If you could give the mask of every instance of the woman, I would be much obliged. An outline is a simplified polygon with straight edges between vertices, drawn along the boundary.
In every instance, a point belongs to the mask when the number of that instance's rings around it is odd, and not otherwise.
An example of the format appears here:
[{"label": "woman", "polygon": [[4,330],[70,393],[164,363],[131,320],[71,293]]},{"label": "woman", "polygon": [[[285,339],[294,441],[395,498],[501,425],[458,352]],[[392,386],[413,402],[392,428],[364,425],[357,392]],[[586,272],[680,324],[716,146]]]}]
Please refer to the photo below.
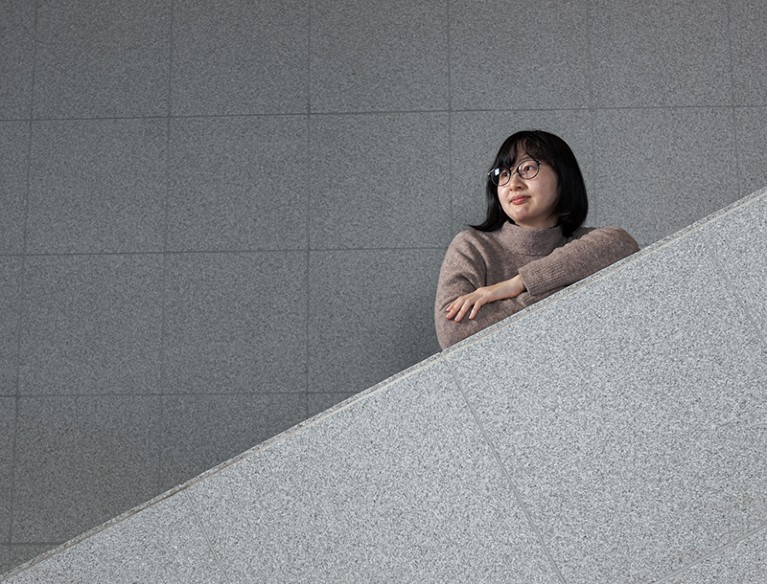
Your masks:
[{"label": "woman", "polygon": [[588,211],[586,189],[579,166],[570,148],[561,138],[544,131],[522,131],[512,135],[501,146],[486,182],[487,214],[484,222],[458,234],[451,243],[441,268],[435,305],[435,318],[438,341],[444,349],[575,282],[584,278],[637,251],[639,247],[633,238],[621,229],[613,227],[595,229],[582,227]]}]

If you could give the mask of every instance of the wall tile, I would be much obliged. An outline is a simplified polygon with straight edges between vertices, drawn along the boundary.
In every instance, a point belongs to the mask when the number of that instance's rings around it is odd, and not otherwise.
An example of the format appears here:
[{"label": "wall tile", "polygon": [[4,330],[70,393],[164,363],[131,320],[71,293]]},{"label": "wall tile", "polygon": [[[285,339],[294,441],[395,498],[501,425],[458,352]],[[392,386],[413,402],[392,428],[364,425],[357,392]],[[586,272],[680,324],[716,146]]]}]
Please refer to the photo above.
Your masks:
[{"label": "wall tile", "polygon": [[450,0],[451,82],[451,107],[458,110],[498,109],[577,108],[589,107],[588,4],[562,0],[544,0],[533,6],[519,1],[485,0],[466,2]]},{"label": "wall tile", "polygon": [[310,244],[312,249],[344,248],[421,247],[446,246],[449,241],[450,207],[449,194],[448,115],[423,113],[358,116],[316,116],[311,119],[311,194],[307,205],[310,222]]},{"label": "wall tile", "polygon": [[310,258],[309,311],[309,392],[355,393],[367,388],[439,351],[433,321],[433,305],[439,269],[445,250],[360,250],[332,252],[312,252]]},{"label": "wall tile", "polygon": [[308,140],[306,117],[269,117],[188,119],[173,119],[171,129],[171,185],[169,199],[168,248],[173,250],[304,249],[307,245],[305,201],[311,178],[305,159]]},{"label": "wall tile", "polygon": [[35,4],[26,0],[5,0],[0,7],[0,88],[0,120],[15,119],[30,119],[34,57],[34,38]]},{"label": "wall tile", "polygon": [[618,225],[628,230],[641,245],[647,245],[692,223],[739,199],[734,132],[731,112],[724,109],[695,109],[605,110],[596,112],[594,134],[594,181],[590,196],[596,202],[595,224]]},{"label": "wall tile", "polygon": [[36,54],[34,112],[35,118],[159,116],[168,114],[168,73],[170,49],[170,0],[136,0],[128,7],[118,0],[69,0],[65,2],[41,2],[37,14],[38,49]]},{"label": "wall tile", "polygon": [[708,227],[706,232],[670,243],[652,253],[635,257],[610,275],[560,296],[558,301],[519,315],[504,329],[449,354],[461,385],[525,501],[567,583],[578,584],[622,581],[654,582],[764,522],[767,505],[764,421],[767,417],[763,388],[767,365],[760,340],[726,286],[713,255],[715,227]]},{"label": "wall tile", "polygon": [[172,110],[174,115],[234,115],[268,113],[307,113],[308,59],[308,0],[258,0],[254,2],[239,0],[220,0],[214,3],[181,0],[174,3]]},{"label": "wall tile", "polygon": [[103,393],[144,394],[159,391],[160,378],[160,356],[162,313],[162,257],[137,255],[133,256],[85,256],[31,257],[27,259],[24,306],[25,321],[22,333],[21,348],[20,395]]},{"label": "wall tile", "polygon": [[628,0],[597,0],[592,3],[590,34],[593,66],[591,70],[593,106],[601,107],[704,106],[730,105],[732,101],[727,4],[716,0],[682,0],[674,2],[651,0],[639,3]]},{"label": "wall tile", "polygon": [[273,394],[269,395],[237,395],[167,396],[163,398],[163,426],[161,468],[163,488],[172,488],[286,430],[306,418],[306,398],[304,394]]},{"label": "wall tile", "polygon": [[764,529],[756,534],[732,546],[692,567],[684,572],[665,581],[669,584],[717,584],[727,582],[742,584],[760,584],[767,581],[767,533]]},{"label": "wall tile", "polygon": [[485,189],[486,175],[501,145],[512,134],[520,130],[537,129],[549,131],[563,138],[574,151],[588,186],[590,182],[592,151],[591,117],[588,111],[582,110],[562,111],[456,112],[451,116],[451,190],[453,198],[453,228],[456,233],[471,224],[478,224],[484,220],[486,207]]},{"label": "wall tile", "polygon": [[352,0],[319,0],[312,3],[311,42],[311,108],[313,112],[361,112],[403,110],[407,111],[440,110],[448,108],[447,0],[388,0],[376,3],[359,3]]},{"label": "wall tile", "polygon": [[0,216],[0,254],[17,254],[23,252],[24,246],[25,207],[27,196],[27,184],[29,125],[24,122],[0,122],[0,201],[2,205],[2,212]]},{"label": "wall tile", "polygon": [[[8,397],[0,397],[0,491],[3,495],[0,499],[0,544],[10,542],[11,532],[11,509],[13,476],[13,454],[14,435],[16,431],[16,399]],[[0,573],[2,573],[3,562],[0,558]],[[9,564],[9,558],[6,558],[5,563]]]},{"label": "wall tile", "polygon": [[14,545],[4,546],[0,545],[0,560],[4,551],[6,552],[6,563],[4,567],[0,563],[0,576],[4,572],[9,571],[41,555],[56,546],[53,545],[40,544],[12,544]]},{"label": "wall tile", "polygon": [[755,106],[767,106],[767,48],[764,42],[764,32],[767,25],[767,6],[759,0],[740,0],[729,2],[731,24],[733,73],[734,83],[734,101],[736,105]]},{"label": "wall tile", "polygon": [[142,252],[163,250],[164,202],[166,187],[166,153],[167,131],[164,119],[52,122],[33,123],[27,251],[33,253],[122,252]]},{"label": "wall tile", "polygon": [[0,543],[0,576],[11,569],[14,565],[11,559],[11,548],[6,544]]},{"label": "wall tile", "polygon": [[303,393],[306,389],[306,252],[263,253],[232,254],[171,254],[167,261],[165,354],[166,364],[164,387],[167,393]]},{"label": "wall tile", "polygon": [[21,398],[17,448],[13,542],[57,541],[66,540],[120,514],[157,494],[158,477],[159,397],[88,397]]},{"label": "wall tile", "polygon": [[185,495],[182,493],[158,503],[137,514],[66,549],[9,580],[9,584],[30,584],[42,582],[66,582],[72,584],[89,584],[95,582],[108,582],[116,584],[131,584],[136,582],[193,583],[225,583],[223,577]]},{"label": "wall tile", "polygon": [[349,583],[354,582],[530,582],[552,584],[557,580],[493,456],[445,367],[437,364],[414,371],[385,388],[261,451],[190,487],[189,494],[219,559],[225,564],[231,581]]},{"label": "wall tile", "polygon": [[740,174],[740,196],[745,196],[759,189],[767,187],[767,108],[737,108],[735,112],[736,118],[736,127],[738,166]]},{"label": "wall tile", "polygon": [[323,412],[356,394],[347,392],[345,393],[312,393],[308,394],[308,409],[307,418]]},{"label": "wall tile", "polygon": [[19,357],[18,351],[21,302],[21,284],[22,262],[21,258],[15,257],[4,258],[0,256],[0,396],[15,396],[17,392]]}]

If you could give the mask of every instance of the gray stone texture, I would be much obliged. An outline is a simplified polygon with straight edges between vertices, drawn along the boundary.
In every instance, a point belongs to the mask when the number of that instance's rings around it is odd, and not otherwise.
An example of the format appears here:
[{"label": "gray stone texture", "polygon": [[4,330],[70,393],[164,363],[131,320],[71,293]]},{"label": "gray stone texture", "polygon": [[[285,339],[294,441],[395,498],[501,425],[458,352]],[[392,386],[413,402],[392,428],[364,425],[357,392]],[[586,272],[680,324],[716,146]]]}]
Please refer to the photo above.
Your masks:
[{"label": "gray stone texture", "polygon": [[171,124],[171,176],[168,209],[168,249],[173,250],[201,250],[208,251],[305,249],[307,244],[307,192],[313,179],[302,156],[308,141],[306,116],[274,116],[269,117],[191,118],[174,119]]},{"label": "gray stone texture", "polygon": [[[9,545],[0,545],[0,576],[25,563],[33,560],[58,546],[48,544],[13,544]],[[1,563],[5,560],[5,564]]]},{"label": "gray stone texture", "polygon": [[767,47],[764,40],[767,23],[767,5],[759,0],[740,0],[729,3],[730,28],[732,41],[733,91],[735,106],[767,106]]},{"label": "gray stone texture", "polygon": [[721,229],[717,231],[714,240],[717,255],[720,259],[722,275],[727,279],[727,286],[741,302],[744,309],[750,317],[755,329],[760,332],[767,346],[767,293],[764,286],[767,281],[767,196],[760,196],[747,205],[739,206],[726,218]]},{"label": "gray stone texture", "polygon": [[736,145],[731,112],[721,108],[683,108],[657,109],[618,109],[597,111],[594,115],[594,142],[593,187],[589,195],[595,202],[594,225],[619,225],[627,229],[643,247],[663,236],[667,236],[739,199]]},{"label": "gray stone texture", "polygon": [[355,393],[348,392],[344,393],[309,393],[307,399],[307,417],[317,415],[346,400],[356,395]]},{"label": "gray stone texture", "polygon": [[591,4],[590,31],[592,68],[590,72],[593,107],[723,106],[732,105],[730,44],[728,25],[728,4],[715,0],[683,0],[672,2],[661,0],[634,1],[630,0],[595,0]]},{"label": "gray stone texture", "polygon": [[393,0],[377,3],[360,3],[353,0],[315,0],[311,7],[310,100],[312,112],[434,111],[447,109],[449,91],[447,15],[447,0]]},{"label": "gray stone texture", "polygon": [[164,358],[164,390],[169,393],[293,393],[306,391],[307,259],[305,252],[260,252],[229,254],[169,254],[166,268]]},{"label": "gray stone texture", "polygon": [[169,489],[186,481],[226,460],[230,459],[269,438],[303,421],[307,417],[304,393],[297,394],[239,395],[197,395],[167,396],[162,399],[163,425],[161,461],[161,488]]},{"label": "gray stone texture", "polygon": [[588,4],[563,0],[547,0],[533,5],[517,1],[487,0],[468,2],[449,0],[451,53],[450,71],[451,107],[457,110],[496,110],[586,108],[589,104],[589,32],[590,24]]},{"label": "gray stone texture", "polygon": [[142,513],[95,534],[73,546],[60,551],[49,560],[39,563],[6,581],[10,584],[36,584],[44,582],[56,582],[62,584],[91,584],[95,582],[109,582],[115,584],[132,584],[138,582],[161,582],[170,584],[205,583],[227,583],[210,550],[203,532],[195,518],[185,494],[182,493],[151,506]]},{"label": "gray stone texture", "polygon": [[438,273],[443,254],[442,250],[354,250],[310,252],[310,268],[308,348],[309,360],[309,391],[317,393],[340,393],[359,392],[439,351],[433,325],[433,301]]},{"label": "gray stone texture", "polygon": [[37,47],[35,64],[34,113],[35,119],[99,117],[159,116],[168,114],[168,74],[170,50],[171,0],[135,0],[129,7],[119,0],[69,0],[61,2],[40,2],[37,7]]},{"label": "gray stone texture", "polygon": [[17,390],[19,359],[20,296],[22,265],[22,260],[17,257],[0,257],[0,396],[16,396]]},{"label": "gray stone texture", "polygon": [[743,197],[767,185],[767,107],[757,107],[753,108],[739,108],[735,109],[736,125],[738,168],[740,176],[740,192]]},{"label": "gray stone texture", "polygon": [[238,0],[220,0],[214,3],[182,0],[174,2],[173,56],[171,102],[173,115],[231,115],[304,113],[308,111],[307,79],[308,71],[308,0],[260,0],[249,2]]},{"label": "gray stone texture", "polygon": [[510,488],[444,364],[423,367],[339,411],[275,443],[189,489],[190,496],[217,556],[222,560],[230,582],[467,582],[471,581],[557,583],[556,576]]},{"label": "gray stone texture", "polygon": [[310,130],[311,145],[310,190],[306,213],[309,218],[310,249],[431,247],[446,246],[449,241],[450,212],[449,183],[448,116],[442,113],[312,116]]},{"label": "gray stone texture", "polygon": [[17,440],[14,504],[14,521],[12,539],[13,543],[64,541],[98,525],[147,500],[157,493],[157,483],[160,397],[80,396],[69,397],[20,398]]},{"label": "gray stone texture", "polygon": [[[636,582],[654,582],[764,523],[767,506],[764,422],[767,418],[763,381],[767,375],[764,342],[741,307],[714,255],[719,224],[715,223],[631,260],[620,271],[560,296],[558,301],[514,318],[513,324],[449,354],[458,380],[517,486],[567,583],[615,582],[627,577]],[[732,252],[727,259],[738,264],[742,259]]]},{"label": "gray stone texture", "polygon": [[34,58],[34,39],[35,5],[27,0],[5,0],[0,6],[0,79],[0,120],[27,119],[30,115]]},{"label": "gray stone texture", "polygon": [[24,252],[24,234],[28,160],[29,144],[29,124],[25,122],[0,122],[0,201],[2,201],[2,213],[0,213],[0,254],[18,254]]},{"label": "gray stone texture", "polygon": [[[0,491],[1,495],[0,500],[0,545],[10,543],[12,507],[13,463],[14,445],[14,439],[16,424],[16,399],[8,397],[0,397]],[[0,570],[4,562],[9,563],[8,556],[4,561],[0,556]]]},{"label": "gray stone texture", "polygon": [[27,251],[33,253],[139,252],[162,251],[163,245],[167,133],[167,121],[158,119],[35,122],[32,126],[32,147],[30,167],[29,215],[27,229]]},{"label": "gray stone texture", "polygon": [[664,584],[719,584],[726,583],[749,584],[760,584],[767,581],[767,529],[764,528],[755,534],[698,563],[682,573],[664,581]]},{"label": "gray stone texture", "polygon": [[162,288],[162,258],[158,256],[132,255],[96,255],[92,256],[36,256],[27,259],[25,273],[24,319],[21,342],[19,391],[21,395],[126,394],[135,395],[159,392],[161,369]]}]

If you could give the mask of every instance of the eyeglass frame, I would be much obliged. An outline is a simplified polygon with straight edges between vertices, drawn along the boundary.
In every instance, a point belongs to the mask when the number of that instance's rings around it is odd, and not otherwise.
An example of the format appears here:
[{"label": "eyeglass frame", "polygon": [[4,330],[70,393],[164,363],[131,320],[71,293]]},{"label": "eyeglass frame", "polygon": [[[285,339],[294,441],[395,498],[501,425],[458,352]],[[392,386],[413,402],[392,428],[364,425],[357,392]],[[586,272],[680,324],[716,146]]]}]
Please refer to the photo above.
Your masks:
[{"label": "eyeglass frame", "polygon": [[[512,170],[508,180],[502,184],[500,184],[494,180],[500,173],[504,167],[496,167],[490,170],[487,175],[494,184],[499,187],[508,185],[512,180],[515,173],[519,175],[522,180],[529,180],[533,179],[538,175],[542,161],[532,158],[528,158],[523,160]],[[538,168],[533,176],[525,178],[521,176],[519,169],[522,164],[531,160],[535,162]]]}]

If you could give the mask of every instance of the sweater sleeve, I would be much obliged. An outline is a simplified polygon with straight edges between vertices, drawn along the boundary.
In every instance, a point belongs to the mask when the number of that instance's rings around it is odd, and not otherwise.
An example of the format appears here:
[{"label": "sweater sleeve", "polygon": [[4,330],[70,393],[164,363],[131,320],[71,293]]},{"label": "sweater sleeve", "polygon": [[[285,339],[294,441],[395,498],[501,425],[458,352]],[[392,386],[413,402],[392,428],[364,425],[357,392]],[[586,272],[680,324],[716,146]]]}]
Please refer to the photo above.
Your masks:
[{"label": "sweater sleeve", "polygon": [[441,268],[435,302],[435,324],[437,336],[440,346],[444,349],[515,313],[524,307],[515,299],[500,300],[483,306],[473,321],[466,317],[460,322],[446,319],[446,307],[459,296],[472,292],[478,288],[487,285],[487,271],[486,260],[476,244],[462,233],[455,238],[447,251]]},{"label": "sweater sleeve", "polygon": [[551,252],[548,256],[530,262],[519,269],[528,291],[534,297],[544,295],[583,279],[639,250],[638,243],[625,231],[616,227],[581,229],[576,234],[576,238]]}]

